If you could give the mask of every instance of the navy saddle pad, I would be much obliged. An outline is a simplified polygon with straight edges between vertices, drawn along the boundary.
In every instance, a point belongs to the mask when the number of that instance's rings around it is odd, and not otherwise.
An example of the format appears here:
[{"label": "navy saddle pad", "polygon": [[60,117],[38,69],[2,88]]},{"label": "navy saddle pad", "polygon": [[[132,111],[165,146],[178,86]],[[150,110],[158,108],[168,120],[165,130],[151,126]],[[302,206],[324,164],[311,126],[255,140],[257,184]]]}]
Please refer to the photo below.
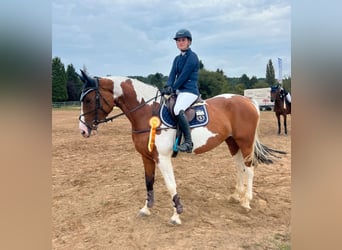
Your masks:
[{"label": "navy saddle pad", "polygon": [[[189,122],[190,128],[193,128],[207,125],[208,121],[208,115],[206,105],[195,105],[191,107],[189,107],[195,110],[195,115],[193,119]],[[176,121],[170,113],[168,109],[165,104],[163,104],[160,110],[160,116],[161,120],[166,126],[170,127],[175,128],[177,123]]]}]

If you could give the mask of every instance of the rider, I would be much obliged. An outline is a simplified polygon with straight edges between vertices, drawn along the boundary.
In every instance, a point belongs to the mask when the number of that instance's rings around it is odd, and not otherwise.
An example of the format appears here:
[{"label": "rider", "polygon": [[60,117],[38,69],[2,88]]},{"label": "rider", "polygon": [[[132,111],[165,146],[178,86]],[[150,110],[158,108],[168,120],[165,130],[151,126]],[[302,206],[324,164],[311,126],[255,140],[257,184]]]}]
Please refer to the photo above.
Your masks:
[{"label": "rider", "polygon": [[283,100],[284,96],[290,105],[291,103],[291,97],[290,93],[286,91],[283,87],[281,87],[280,94],[280,95]]},{"label": "rider", "polygon": [[192,36],[189,30],[185,29],[181,29],[176,32],[174,39],[176,42],[177,47],[180,51],[180,54],[175,57],[172,66],[166,86],[161,91],[162,95],[167,94],[175,93],[177,96],[176,102],[174,108],[174,113],[176,116],[177,121],[181,130],[184,135],[184,141],[181,145],[177,146],[179,151],[184,152],[191,153],[193,146],[189,124],[185,115],[185,110],[191,106],[200,95],[198,86],[199,68],[199,61],[198,57],[190,48],[192,41]]}]

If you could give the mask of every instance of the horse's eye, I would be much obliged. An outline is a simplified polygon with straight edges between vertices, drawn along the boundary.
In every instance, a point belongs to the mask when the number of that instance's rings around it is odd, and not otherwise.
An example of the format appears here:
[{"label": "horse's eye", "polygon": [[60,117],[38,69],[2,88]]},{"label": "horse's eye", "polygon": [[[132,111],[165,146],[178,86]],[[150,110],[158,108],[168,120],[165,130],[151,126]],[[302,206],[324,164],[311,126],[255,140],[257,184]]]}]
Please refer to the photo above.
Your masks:
[{"label": "horse's eye", "polygon": [[91,102],[92,101],[88,98],[87,98],[84,100],[85,104],[90,104]]}]

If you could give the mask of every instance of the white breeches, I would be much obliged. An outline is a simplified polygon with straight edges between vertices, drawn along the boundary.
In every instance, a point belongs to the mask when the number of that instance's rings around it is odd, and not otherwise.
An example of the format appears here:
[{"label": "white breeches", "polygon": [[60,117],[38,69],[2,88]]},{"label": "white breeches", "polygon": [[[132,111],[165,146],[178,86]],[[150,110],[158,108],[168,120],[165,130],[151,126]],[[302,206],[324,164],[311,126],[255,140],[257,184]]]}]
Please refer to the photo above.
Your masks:
[{"label": "white breeches", "polygon": [[175,115],[179,115],[179,113],[181,110],[185,111],[186,109],[190,107],[190,106],[198,97],[198,96],[192,93],[186,92],[180,92],[177,96],[177,98],[176,103],[174,107],[174,111]]}]

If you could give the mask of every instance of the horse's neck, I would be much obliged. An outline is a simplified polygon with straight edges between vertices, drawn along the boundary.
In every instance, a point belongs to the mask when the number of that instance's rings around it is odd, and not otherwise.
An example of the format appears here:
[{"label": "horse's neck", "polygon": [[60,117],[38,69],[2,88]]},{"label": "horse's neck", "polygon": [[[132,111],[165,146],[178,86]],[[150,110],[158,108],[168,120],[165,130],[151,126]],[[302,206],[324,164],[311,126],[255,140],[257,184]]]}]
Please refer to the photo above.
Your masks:
[{"label": "horse's neck", "polygon": [[283,113],[287,108],[287,105],[285,99],[287,98],[283,97],[285,98],[281,98],[280,94],[278,92],[277,97],[275,101],[275,105],[276,109]]},{"label": "horse's neck", "polygon": [[153,102],[144,104],[144,102],[147,102],[151,100],[156,96],[158,89],[150,85],[144,83],[135,79],[123,78],[121,77],[112,79],[114,83],[114,97],[116,101],[117,106],[126,114],[127,118],[131,121],[132,125],[140,123],[139,120],[146,116],[145,113],[150,112],[152,103]]}]

